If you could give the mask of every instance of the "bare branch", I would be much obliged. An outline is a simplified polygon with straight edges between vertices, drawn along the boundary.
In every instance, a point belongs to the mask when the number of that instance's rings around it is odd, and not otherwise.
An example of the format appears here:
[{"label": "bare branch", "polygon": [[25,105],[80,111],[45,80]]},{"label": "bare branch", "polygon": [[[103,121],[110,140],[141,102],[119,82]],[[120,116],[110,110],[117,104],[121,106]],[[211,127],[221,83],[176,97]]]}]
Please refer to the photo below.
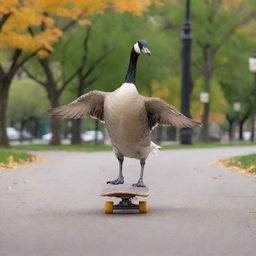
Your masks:
[{"label": "bare branch", "polygon": [[198,63],[194,62],[192,64],[199,73],[204,73],[204,71],[203,66]]},{"label": "bare branch", "polygon": [[97,59],[95,59],[97,60],[93,63],[85,74],[83,74],[83,80],[85,80],[94,70],[110,53],[111,52],[115,49],[113,48],[107,50]]},{"label": "bare branch", "polygon": [[36,53],[41,49],[36,49],[38,50],[33,51],[31,54],[27,55],[18,63],[17,64],[17,70],[27,61],[31,58],[36,55]]},{"label": "bare branch", "polygon": [[83,49],[84,49],[82,58],[80,67],[83,67],[85,64],[87,59],[88,43],[90,37],[92,26],[94,24],[92,24],[86,28],[86,34],[83,45]]},{"label": "bare branch", "polygon": [[77,20],[73,20],[71,21],[61,28],[62,31],[64,32],[77,23]]},{"label": "bare branch", "polygon": [[0,20],[0,33],[1,31],[3,26],[8,19],[11,15],[13,13],[7,13],[9,14],[4,14]]},{"label": "bare branch", "polygon": [[21,55],[22,51],[21,49],[15,49],[13,53],[12,62],[10,67],[7,73],[12,73],[12,70],[15,69],[16,65],[18,60]]},{"label": "bare branch", "polygon": [[99,76],[97,76],[93,78],[87,82],[84,83],[84,88],[86,88],[90,86],[92,84],[101,77]]},{"label": "bare branch", "polygon": [[31,36],[33,37],[34,35],[34,33],[31,27],[28,27],[28,30]]},{"label": "bare branch", "polygon": [[5,73],[3,68],[0,62],[0,73],[2,77]]},{"label": "bare branch", "polygon": [[[86,35],[84,39],[83,48],[83,54],[82,58],[81,63],[75,72],[65,81],[64,76],[64,69],[62,69],[62,78],[64,82],[63,83],[62,88],[61,86],[61,91],[63,91],[69,82],[71,82],[75,76],[83,71],[83,68],[85,65],[87,58],[88,43],[92,26],[88,26],[86,29]],[[62,67],[64,67],[64,61],[62,61]],[[66,45],[65,46],[66,48]]]},{"label": "bare branch", "polygon": [[62,27],[61,30],[64,32],[77,23],[77,22],[83,15],[83,13],[80,13],[77,17],[76,19],[72,20]]},{"label": "bare branch", "polygon": [[27,76],[41,85],[43,85],[44,87],[45,83],[46,82],[41,81],[38,79],[33,75],[25,68],[23,66],[22,70],[26,73]]},{"label": "bare branch", "polygon": [[224,64],[215,65],[213,68],[213,70],[214,70],[221,68],[226,67],[230,64],[228,63],[222,63]]},{"label": "bare branch", "polygon": [[234,25],[226,34],[217,45],[213,48],[215,52],[216,51],[217,51],[225,41],[229,39],[235,32],[237,29],[243,25],[247,24],[249,22],[256,17],[256,11],[254,10],[250,15],[246,16],[246,17],[235,24]]},{"label": "bare branch", "polygon": [[47,80],[46,84],[56,84],[54,78],[54,76],[52,70],[50,66],[49,59],[47,58],[43,59],[38,59],[38,60],[42,67],[46,76]]},{"label": "bare branch", "polygon": [[75,78],[78,73],[78,71],[76,71],[65,81],[64,81],[60,89],[59,90],[59,94],[61,94],[70,82]]}]

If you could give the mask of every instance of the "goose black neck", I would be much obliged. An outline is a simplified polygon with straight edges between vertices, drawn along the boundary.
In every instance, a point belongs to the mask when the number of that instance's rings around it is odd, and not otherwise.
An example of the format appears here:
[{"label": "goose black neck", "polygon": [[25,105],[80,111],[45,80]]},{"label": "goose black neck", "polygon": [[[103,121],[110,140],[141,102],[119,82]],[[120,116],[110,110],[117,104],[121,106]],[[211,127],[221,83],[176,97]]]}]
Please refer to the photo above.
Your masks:
[{"label": "goose black neck", "polygon": [[135,84],[136,74],[136,70],[137,62],[139,54],[135,52],[135,51],[133,47],[130,55],[130,60],[129,65],[125,79],[125,83],[131,83]]}]

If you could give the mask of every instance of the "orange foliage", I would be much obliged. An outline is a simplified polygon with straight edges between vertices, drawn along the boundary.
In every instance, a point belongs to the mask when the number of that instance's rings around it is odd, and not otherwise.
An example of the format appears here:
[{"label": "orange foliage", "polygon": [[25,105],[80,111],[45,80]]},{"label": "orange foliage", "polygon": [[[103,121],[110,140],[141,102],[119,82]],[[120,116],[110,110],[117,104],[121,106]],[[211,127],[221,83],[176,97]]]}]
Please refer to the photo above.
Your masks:
[{"label": "orange foliage", "polygon": [[161,3],[160,1],[156,0],[146,0],[142,1],[134,0],[112,0],[113,8],[116,12],[121,12],[119,13],[125,12],[127,11],[139,16],[143,14],[143,12],[147,11],[148,9],[151,4],[156,4],[160,5]]},{"label": "orange foliage", "polygon": [[17,0],[0,0],[0,50],[6,48],[14,48],[32,52],[37,51],[37,55],[42,58],[47,56],[49,52],[53,51],[52,45],[60,39],[63,33],[63,28],[57,25],[55,19],[58,17],[65,18],[67,23],[76,20],[81,25],[90,25],[90,16],[94,14],[102,14],[106,8],[111,8],[115,11],[121,13],[126,11],[136,15],[140,15],[148,9],[151,4],[159,4],[160,0],[96,0],[25,0],[21,1]]}]

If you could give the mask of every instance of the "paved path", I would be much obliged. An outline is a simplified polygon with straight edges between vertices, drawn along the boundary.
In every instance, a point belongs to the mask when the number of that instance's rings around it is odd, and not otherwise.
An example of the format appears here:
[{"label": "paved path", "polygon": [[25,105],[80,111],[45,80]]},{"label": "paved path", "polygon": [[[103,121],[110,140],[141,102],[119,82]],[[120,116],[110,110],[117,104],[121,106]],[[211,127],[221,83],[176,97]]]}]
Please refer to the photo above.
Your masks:
[{"label": "paved path", "polygon": [[[45,161],[31,164],[29,168],[21,167],[15,170],[0,171],[0,256],[89,256],[114,255],[127,256],[133,255],[162,256],[256,256],[256,214],[248,212],[256,208],[256,179],[236,173],[221,167],[211,166],[207,163],[215,160],[232,156],[256,152],[256,147],[229,148],[162,151],[158,157],[150,157],[146,164],[145,175],[145,182],[150,188],[151,195],[148,199],[150,211],[147,215],[133,214],[122,214],[105,215],[102,210],[105,198],[98,196],[106,180],[115,178],[117,174],[118,164],[112,153],[37,152]],[[124,172],[127,182],[135,182],[139,175],[139,164],[137,160],[127,159],[124,164]],[[223,176],[218,180],[212,178],[216,176]],[[12,185],[11,191],[5,188]]]}]

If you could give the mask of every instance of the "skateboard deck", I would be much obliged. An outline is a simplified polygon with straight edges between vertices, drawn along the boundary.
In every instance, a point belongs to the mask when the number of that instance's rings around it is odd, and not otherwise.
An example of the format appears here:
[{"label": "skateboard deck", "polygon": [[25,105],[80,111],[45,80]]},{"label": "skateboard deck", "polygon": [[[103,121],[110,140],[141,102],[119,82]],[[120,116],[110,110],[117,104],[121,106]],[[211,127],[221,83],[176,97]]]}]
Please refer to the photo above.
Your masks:
[{"label": "skateboard deck", "polygon": [[146,213],[148,210],[148,206],[146,201],[140,201],[139,204],[134,204],[131,202],[132,198],[136,197],[137,196],[145,197],[149,196],[149,191],[148,187],[133,187],[132,184],[124,183],[126,184],[120,184],[116,185],[110,184],[105,185],[101,193],[101,196],[116,197],[121,199],[122,200],[118,204],[114,205],[113,201],[109,201],[105,202],[105,206],[104,209],[105,213],[113,213],[113,210],[117,210],[115,209],[121,210],[128,209],[126,210],[134,209],[138,209],[140,213]]},{"label": "skateboard deck", "polygon": [[145,197],[149,196],[149,191],[148,187],[133,187],[132,184],[127,184],[127,183],[125,184],[120,184],[116,185],[108,184],[104,187],[102,192],[101,195],[102,196],[116,197],[123,198],[131,198],[137,196]]}]

